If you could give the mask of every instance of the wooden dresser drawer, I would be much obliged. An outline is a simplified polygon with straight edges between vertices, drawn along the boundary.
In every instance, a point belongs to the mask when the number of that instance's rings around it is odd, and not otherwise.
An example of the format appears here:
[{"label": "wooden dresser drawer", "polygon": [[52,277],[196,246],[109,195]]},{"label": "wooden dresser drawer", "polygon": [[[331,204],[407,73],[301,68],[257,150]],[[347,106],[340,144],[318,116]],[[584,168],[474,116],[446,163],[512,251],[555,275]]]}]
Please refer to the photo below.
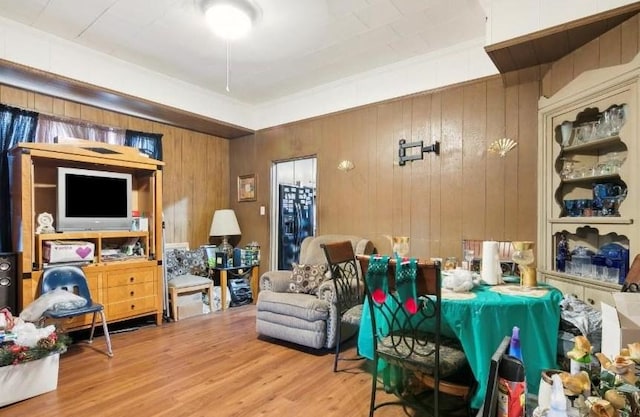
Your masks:
[{"label": "wooden dresser drawer", "polygon": [[149,268],[133,268],[129,270],[112,271],[107,273],[107,285],[109,288],[118,286],[136,284],[147,282],[155,282],[155,269],[151,267]]},{"label": "wooden dresser drawer", "polygon": [[[72,318],[62,319],[46,319],[45,324],[47,325],[51,324],[55,324],[58,329],[64,330],[77,328],[86,326],[90,326],[92,322],[92,318],[93,314],[91,313]],[[100,313],[96,313],[96,328],[102,325]]]},{"label": "wooden dresser drawer", "polygon": [[155,311],[156,309],[156,296],[148,296],[146,297],[138,298],[129,300],[125,300],[113,303],[109,303],[107,307],[107,316],[109,320],[113,320],[121,318],[133,316]]},{"label": "wooden dresser drawer", "polygon": [[155,282],[144,282],[139,284],[116,286],[118,287],[111,287],[107,289],[107,299],[109,304],[126,300],[132,300],[155,295]]}]

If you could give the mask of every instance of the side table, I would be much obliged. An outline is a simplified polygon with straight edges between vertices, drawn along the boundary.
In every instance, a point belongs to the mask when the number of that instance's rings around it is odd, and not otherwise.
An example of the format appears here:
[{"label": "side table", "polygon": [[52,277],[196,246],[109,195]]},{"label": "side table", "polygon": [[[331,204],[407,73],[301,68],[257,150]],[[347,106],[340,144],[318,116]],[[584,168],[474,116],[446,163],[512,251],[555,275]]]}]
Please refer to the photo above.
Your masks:
[{"label": "side table", "polygon": [[250,284],[254,301],[257,299],[259,272],[259,265],[242,265],[244,266],[232,267],[215,267],[211,268],[211,271],[219,273],[220,277],[221,295],[221,302],[223,310],[227,308],[226,292],[225,289],[228,288],[228,278],[230,273],[241,274],[250,268]]}]

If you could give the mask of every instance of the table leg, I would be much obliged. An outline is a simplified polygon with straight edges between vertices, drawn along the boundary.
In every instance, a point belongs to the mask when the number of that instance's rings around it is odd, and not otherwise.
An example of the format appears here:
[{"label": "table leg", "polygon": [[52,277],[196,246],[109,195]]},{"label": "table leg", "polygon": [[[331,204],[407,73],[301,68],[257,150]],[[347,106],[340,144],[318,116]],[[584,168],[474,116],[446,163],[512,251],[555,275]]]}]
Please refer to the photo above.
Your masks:
[{"label": "table leg", "polygon": [[256,304],[258,296],[259,290],[259,267],[257,266],[252,266],[250,285],[252,293],[253,299],[253,304]]},{"label": "table leg", "polygon": [[221,310],[223,310],[227,309],[226,297],[227,291],[227,271],[223,269],[221,270],[220,271],[220,275],[221,297]]}]

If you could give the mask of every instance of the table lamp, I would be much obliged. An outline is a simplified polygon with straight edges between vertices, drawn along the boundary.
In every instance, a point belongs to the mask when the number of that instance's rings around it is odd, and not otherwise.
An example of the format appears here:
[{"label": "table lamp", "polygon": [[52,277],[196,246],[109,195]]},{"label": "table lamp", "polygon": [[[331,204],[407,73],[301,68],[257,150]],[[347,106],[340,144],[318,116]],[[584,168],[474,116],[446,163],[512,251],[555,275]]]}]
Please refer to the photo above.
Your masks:
[{"label": "table lamp", "polygon": [[233,259],[233,246],[228,241],[228,237],[234,235],[241,235],[241,231],[234,211],[231,209],[222,209],[214,212],[209,235],[216,237],[222,237],[222,243],[220,247],[221,251],[227,254],[227,259]]}]

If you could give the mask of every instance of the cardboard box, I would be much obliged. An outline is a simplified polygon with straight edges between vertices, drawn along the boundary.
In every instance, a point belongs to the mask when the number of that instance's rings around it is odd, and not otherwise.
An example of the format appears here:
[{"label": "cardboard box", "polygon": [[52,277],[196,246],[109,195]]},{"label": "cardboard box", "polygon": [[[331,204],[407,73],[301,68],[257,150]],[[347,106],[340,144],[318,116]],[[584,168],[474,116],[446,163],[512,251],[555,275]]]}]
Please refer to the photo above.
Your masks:
[{"label": "cardboard box", "polygon": [[19,401],[27,399],[56,389],[58,381],[59,361],[59,354],[54,354],[38,360],[27,362],[16,365],[12,365],[0,367],[0,407]]},{"label": "cardboard box", "polygon": [[182,306],[177,305],[177,310],[178,320],[182,320],[186,318],[204,314],[204,303],[201,301],[197,302],[193,302]]},{"label": "cardboard box", "polygon": [[84,261],[93,262],[95,246],[93,242],[79,241],[45,241],[43,247],[43,258],[45,262],[50,263],[75,262],[82,262]]},{"label": "cardboard box", "polygon": [[631,343],[640,342],[640,293],[620,292],[613,292],[612,294],[615,305],[612,306],[603,302],[601,303],[602,319],[602,353],[612,359],[619,354],[621,349]]},{"label": "cardboard box", "polygon": [[200,291],[195,291],[191,293],[182,293],[178,295],[178,298],[176,304],[178,307],[196,303],[201,302],[202,302],[202,292]]}]

